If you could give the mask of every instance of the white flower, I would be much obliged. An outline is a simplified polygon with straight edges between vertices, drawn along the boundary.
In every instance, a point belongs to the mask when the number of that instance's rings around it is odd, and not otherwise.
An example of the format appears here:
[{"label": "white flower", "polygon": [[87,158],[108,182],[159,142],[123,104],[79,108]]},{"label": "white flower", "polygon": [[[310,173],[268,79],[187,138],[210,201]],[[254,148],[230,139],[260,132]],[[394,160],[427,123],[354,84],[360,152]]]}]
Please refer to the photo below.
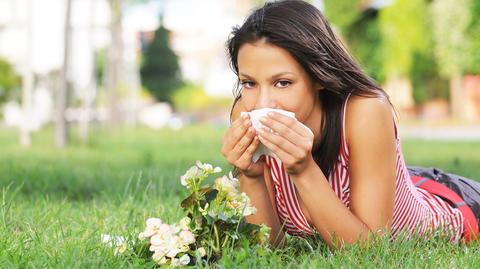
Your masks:
[{"label": "white flower", "polygon": [[101,237],[102,243],[111,243],[111,236],[107,234],[102,234]]},{"label": "white flower", "polygon": [[206,256],[206,253],[207,255],[205,248],[203,247],[201,247],[197,249],[197,251],[200,257],[202,257]]},{"label": "white flower", "polygon": [[152,236],[156,233],[157,233],[160,228],[160,227],[162,224],[161,220],[158,218],[148,218],[146,222],[146,227],[145,231],[140,233],[139,236],[138,236],[140,240],[143,240]]},{"label": "white flower", "polygon": [[189,229],[189,226],[188,225],[190,224],[191,220],[189,217],[185,217],[181,219],[179,223],[179,228],[183,230],[185,230]]},{"label": "white flower", "polygon": [[211,164],[205,163],[204,164],[201,162],[197,160],[196,163],[197,167],[203,170],[208,171],[212,170],[213,172],[213,166]]},{"label": "white flower", "polygon": [[243,212],[243,216],[248,216],[256,214],[257,211],[255,207],[251,206],[247,206]]},{"label": "white flower", "polygon": [[152,257],[152,258],[157,264],[162,265],[160,264],[164,264],[168,261],[167,260],[165,256],[165,253],[158,251],[160,252],[155,252]]},{"label": "white flower", "polygon": [[147,227],[158,228],[162,223],[161,219],[157,218],[148,218],[146,221],[146,225]]},{"label": "white flower", "polygon": [[185,245],[189,245],[195,242],[195,238],[192,232],[188,230],[184,230],[180,232],[179,236],[184,246]]},{"label": "white flower", "polygon": [[220,191],[228,193],[233,192],[237,192],[238,186],[239,188],[239,183],[238,179],[234,178],[230,171],[229,177],[225,176],[220,177],[215,180],[214,187],[218,189]]},{"label": "white flower", "polygon": [[186,254],[184,255],[181,257],[180,257],[179,261],[181,265],[188,265],[190,263],[190,259],[189,255]]},{"label": "white flower", "polygon": [[124,237],[120,236],[113,236],[106,234],[102,234],[101,237],[102,243],[106,243],[108,246],[116,248],[114,250],[114,255],[116,255],[121,254],[125,252],[127,248],[127,243]]},{"label": "white flower", "polygon": [[202,163],[199,161],[197,161],[196,164],[196,166],[206,172],[211,173],[219,173],[223,170],[219,167],[212,168],[214,167],[210,164],[206,163]]},{"label": "white flower", "polygon": [[186,254],[183,255],[183,256],[178,259],[174,258],[172,260],[171,264],[173,267],[177,267],[187,265],[190,263],[190,257]]},{"label": "white flower", "polygon": [[197,166],[193,166],[180,178],[181,180],[181,184],[184,186],[188,186],[188,185],[194,178],[198,178],[200,175],[201,171]]},{"label": "white flower", "polygon": [[243,210],[243,216],[247,216],[255,214],[257,210],[256,209],[256,208],[251,205],[251,203],[250,199],[246,193],[242,192],[241,194],[241,198],[243,201],[243,206],[245,207]]},{"label": "white flower", "polygon": [[167,257],[172,258],[176,256],[177,254],[181,252],[182,251],[178,248],[171,248],[171,250],[170,248],[166,254]]},{"label": "white flower", "polygon": [[181,266],[179,259],[173,258],[171,261],[171,266],[173,267],[177,267]]}]

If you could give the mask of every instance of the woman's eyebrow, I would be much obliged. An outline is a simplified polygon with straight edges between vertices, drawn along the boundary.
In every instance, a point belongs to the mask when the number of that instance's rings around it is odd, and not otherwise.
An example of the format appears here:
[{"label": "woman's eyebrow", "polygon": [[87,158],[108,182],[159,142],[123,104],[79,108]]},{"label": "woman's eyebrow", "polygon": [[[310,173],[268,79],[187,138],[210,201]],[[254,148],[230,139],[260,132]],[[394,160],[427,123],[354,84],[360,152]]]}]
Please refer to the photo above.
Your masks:
[{"label": "woman's eyebrow", "polygon": [[[272,79],[283,76],[284,75],[290,74],[291,75],[295,75],[294,73],[290,72],[282,72],[275,74],[270,77],[270,79]],[[243,73],[239,73],[240,76],[243,76],[250,79],[253,79],[253,77],[247,74]]]}]

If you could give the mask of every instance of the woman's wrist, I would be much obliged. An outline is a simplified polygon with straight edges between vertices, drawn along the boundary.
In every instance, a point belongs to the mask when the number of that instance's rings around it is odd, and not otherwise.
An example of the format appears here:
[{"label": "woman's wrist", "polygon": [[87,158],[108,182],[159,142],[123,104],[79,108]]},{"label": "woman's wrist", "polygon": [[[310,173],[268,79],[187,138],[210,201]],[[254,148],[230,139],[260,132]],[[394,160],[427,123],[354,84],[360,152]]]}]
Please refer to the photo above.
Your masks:
[{"label": "woman's wrist", "polygon": [[303,169],[298,173],[292,176],[295,182],[296,183],[300,183],[300,181],[308,180],[314,177],[317,177],[315,176],[319,171],[321,172],[320,168],[318,166],[312,156],[312,158],[310,158],[305,166],[305,168]]}]

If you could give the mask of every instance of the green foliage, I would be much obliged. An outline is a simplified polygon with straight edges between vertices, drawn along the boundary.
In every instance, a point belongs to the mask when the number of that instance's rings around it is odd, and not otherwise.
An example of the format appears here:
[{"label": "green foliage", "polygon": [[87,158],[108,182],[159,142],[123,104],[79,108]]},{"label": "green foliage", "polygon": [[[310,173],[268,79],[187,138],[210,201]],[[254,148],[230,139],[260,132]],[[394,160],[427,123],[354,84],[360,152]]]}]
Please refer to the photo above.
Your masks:
[{"label": "green foliage", "polygon": [[103,85],[105,81],[105,68],[107,60],[107,53],[106,49],[101,49],[95,53],[95,73],[96,79],[98,83]]},{"label": "green foliage", "polygon": [[369,75],[381,83],[385,80],[385,75],[382,68],[383,66],[382,48],[381,44],[382,40],[378,20],[374,11],[363,14],[354,24],[349,27],[349,31],[345,34],[348,41],[349,48],[362,67],[367,73]]},{"label": "green foliage", "polygon": [[331,23],[338,27],[343,35],[347,32],[349,28],[357,19],[361,15],[360,4],[361,0],[324,0],[325,11],[325,15]]},{"label": "green foliage", "polygon": [[203,88],[191,83],[186,83],[179,89],[172,93],[172,99],[173,105],[175,109],[184,112],[196,112],[228,109],[229,106],[231,106],[231,99],[223,97],[215,97],[207,95]]},{"label": "green foliage", "polygon": [[434,0],[431,4],[431,8],[433,23],[433,30],[434,48],[435,56],[439,65],[440,74],[446,77],[450,77],[461,73],[465,68],[466,63],[469,56],[466,52],[468,47],[466,31],[470,21],[471,14],[470,10],[471,6],[471,0],[459,0],[455,1],[449,0]]},{"label": "green foliage", "polygon": [[155,36],[145,49],[143,57],[144,61],[140,71],[142,82],[146,88],[150,91],[155,98],[159,101],[171,102],[171,94],[182,85],[181,75],[178,60],[178,58],[170,47],[169,31],[162,25],[155,32]]},{"label": "green foliage", "polygon": [[413,91],[413,97],[416,104],[421,104],[432,99],[440,99],[449,100],[449,85],[448,81],[438,75],[438,68],[432,51],[425,51],[423,52],[414,52],[412,66],[409,74],[412,81]]},{"label": "green foliage", "polygon": [[174,107],[182,111],[194,111],[206,108],[209,104],[211,98],[206,94],[204,90],[200,87],[191,83],[188,83],[171,94]]},{"label": "green foliage", "polygon": [[379,14],[379,21],[382,37],[384,72],[388,75],[408,75],[412,65],[413,55],[415,51],[422,51],[430,48],[427,47],[428,33],[426,27],[425,15],[427,10],[426,4],[424,0],[397,0],[391,5],[381,10]]},{"label": "green foliage", "polygon": [[471,74],[480,74],[480,1],[476,0],[477,1],[473,1],[472,7],[470,9],[471,13],[470,24],[467,30],[467,35],[469,40],[468,57],[465,72]]},{"label": "green foliage", "polygon": [[238,180],[229,176],[217,177],[213,185],[207,185],[203,186],[205,180],[213,174],[220,172],[215,169],[210,165],[197,162],[197,165],[190,168],[182,177],[182,185],[184,185],[190,190],[190,195],[181,202],[181,206],[191,221],[189,223],[189,229],[196,235],[195,250],[203,246],[208,254],[208,260],[216,261],[222,257],[226,249],[239,249],[245,241],[250,245],[266,245],[268,241],[270,229],[264,225],[258,225],[247,223],[245,217],[254,214],[257,210],[251,205],[249,197],[239,191]]},{"label": "green foliage", "polygon": [[17,89],[21,86],[21,82],[20,78],[15,72],[13,68],[10,64],[10,63],[5,60],[0,58],[0,103],[2,103],[6,101],[11,95],[14,90]]}]

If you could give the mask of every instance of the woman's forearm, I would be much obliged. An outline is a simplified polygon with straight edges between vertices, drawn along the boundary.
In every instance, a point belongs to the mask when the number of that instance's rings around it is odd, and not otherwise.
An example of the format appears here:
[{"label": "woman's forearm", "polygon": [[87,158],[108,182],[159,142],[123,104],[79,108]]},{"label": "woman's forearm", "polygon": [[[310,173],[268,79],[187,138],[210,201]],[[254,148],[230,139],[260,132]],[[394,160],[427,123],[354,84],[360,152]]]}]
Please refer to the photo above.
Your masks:
[{"label": "woman's forearm", "polygon": [[349,244],[356,242],[367,242],[370,232],[368,226],[355,216],[338,198],[329,185],[328,181],[319,167],[314,165],[303,173],[293,177],[298,194],[304,203],[308,211],[314,225],[324,240],[329,246],[338,248],[343,243]]},{"label": "woman's forearm", "polygon": [[252,204],[257,210],[256,214],[252,215],[246,217],[247,222],[255,224],[265,224],[271,228],[270,239],[270,243],[273,245],[279,245],[283,240],[283,234],[278,217],[277,216],[271,201],[267,187],[262,176],[258,178],[252,178],[242,175],[239,176],[240,184],[240,190],[248,195]]}]

